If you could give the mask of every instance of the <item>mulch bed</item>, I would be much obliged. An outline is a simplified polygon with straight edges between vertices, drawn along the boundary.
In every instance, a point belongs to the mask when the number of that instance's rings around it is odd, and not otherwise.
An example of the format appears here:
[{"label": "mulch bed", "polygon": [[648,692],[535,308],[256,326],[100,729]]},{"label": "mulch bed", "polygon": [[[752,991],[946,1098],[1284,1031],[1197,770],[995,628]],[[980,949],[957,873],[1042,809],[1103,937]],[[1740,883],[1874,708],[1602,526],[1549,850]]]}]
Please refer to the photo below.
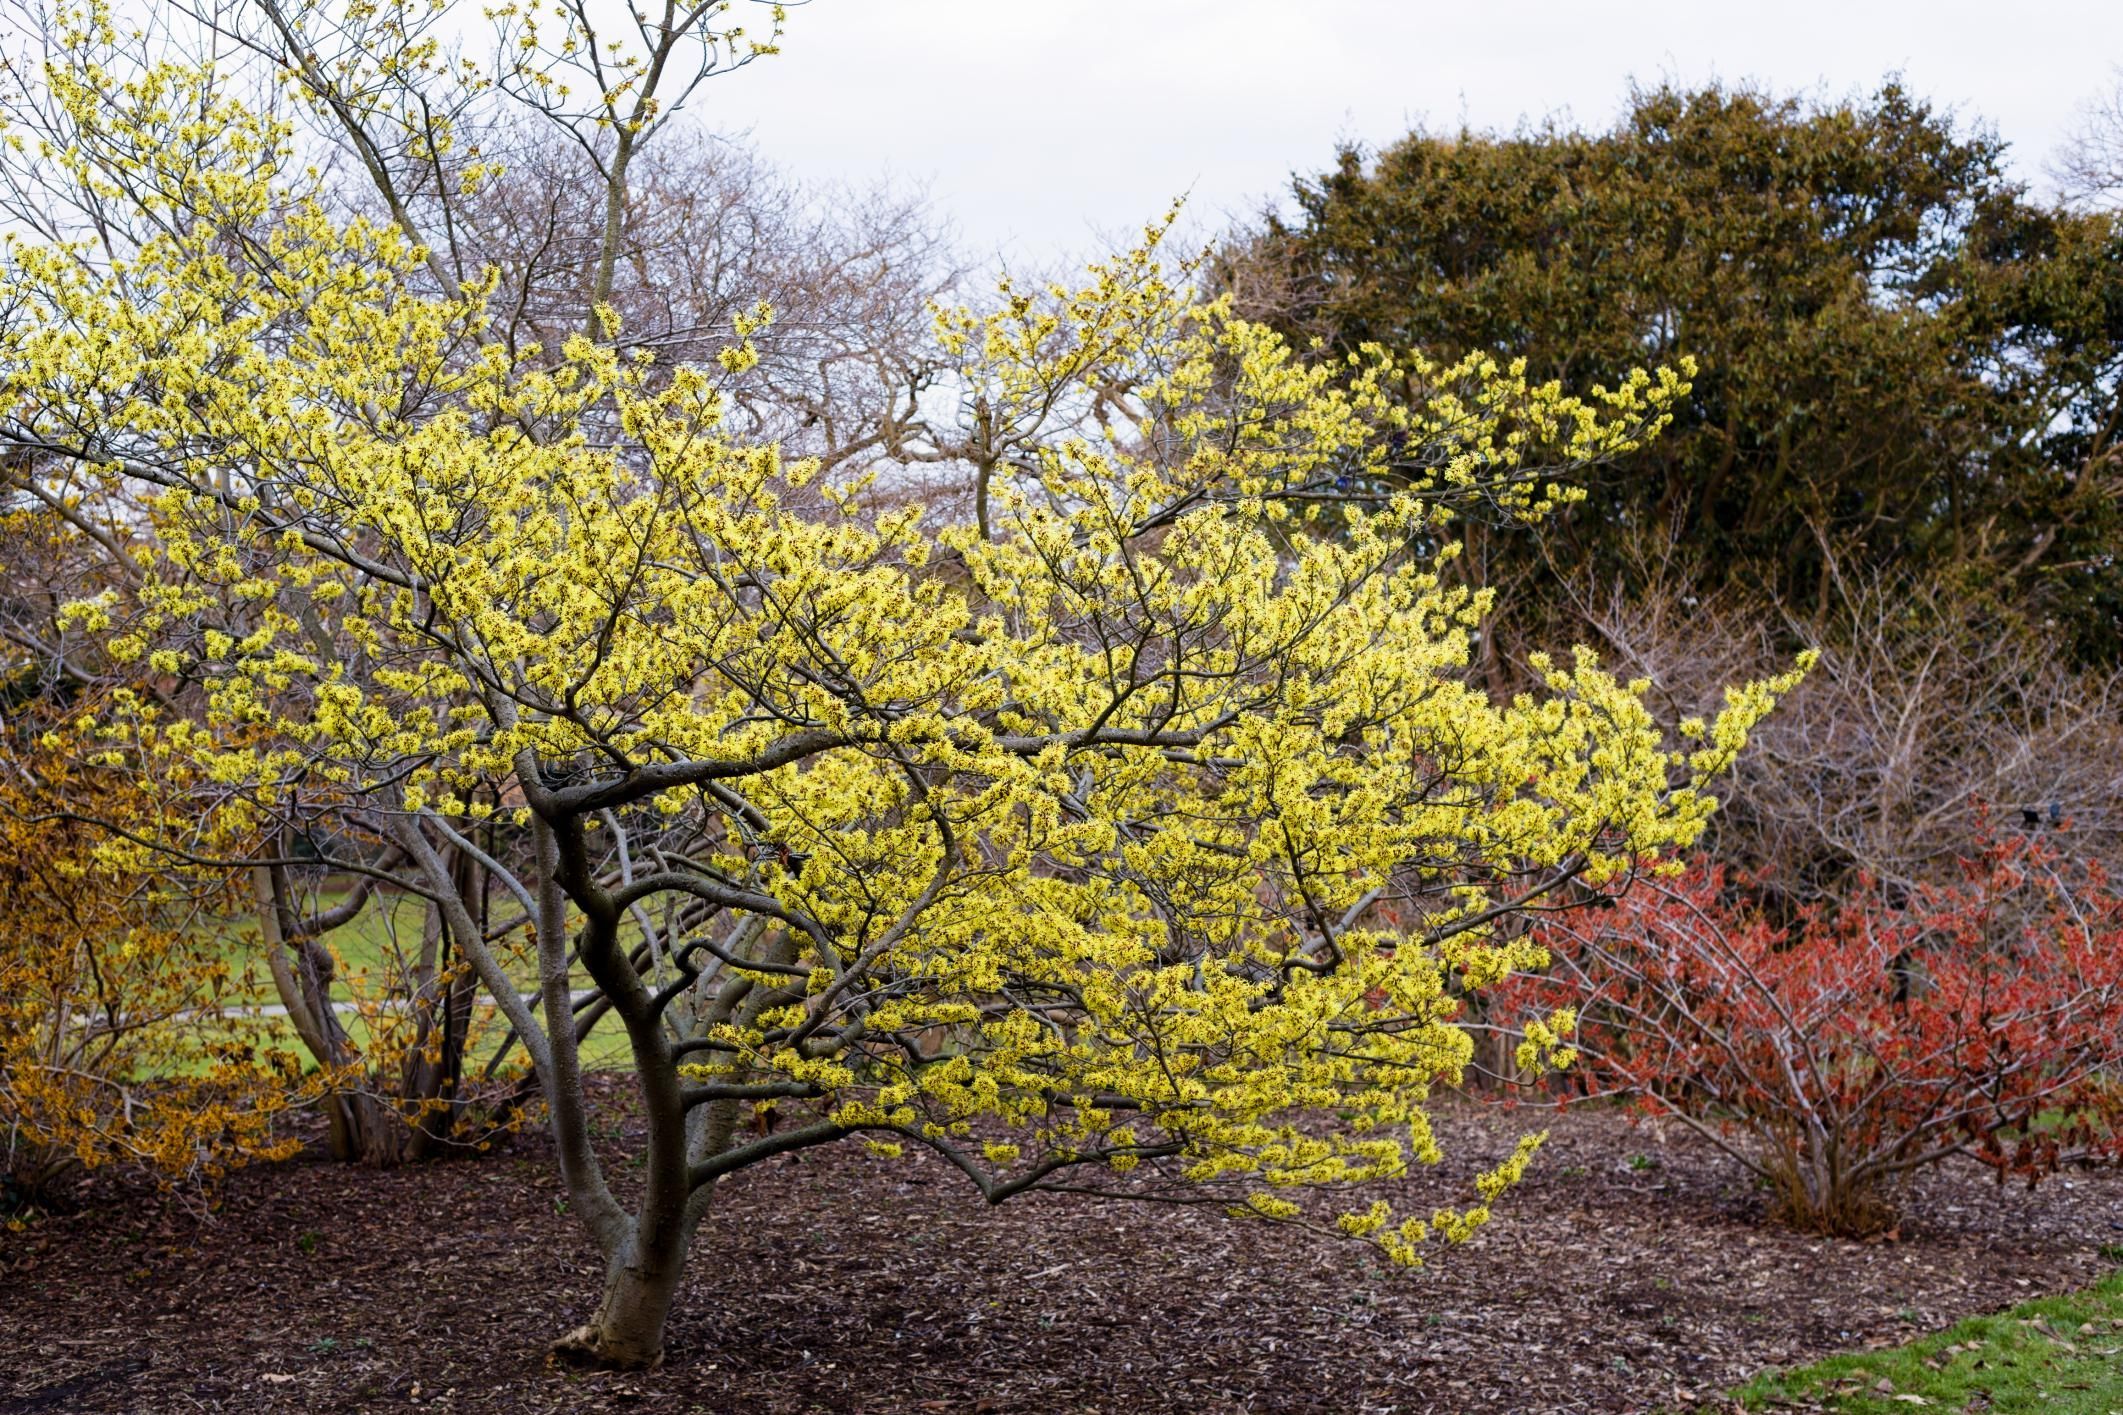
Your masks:
[{"label": "mulch bed", "polygon": [[[375,1173],[310,1159],[235,1176],[211,1217],[151,1196],[99,1190],[85,1208],[0,1235],[0,1412],[353,1410],[737,1412],[1205,1412],[1632,1411],[1723,1406],[1719,1393],[1764,1368],[1884,1343],[2098,1277],[2123,1236],[2123,1175],[2067,1174],[2034,1193],[1997,1189],[1972,1167],[1934,1173],[1919,1182],[1898,1242],[1858,1243],[1810,1238],[1762,1225],[1759,1198],[1726,1162],[1684,1132],[1632,1126],[1612,1112],[1502,1112],[1460,1103],[1438,1118],[1448,1171],[1388,1195],[1416,1212],[1463,1197],[1465,1177],[1539,1123],[1554,1132],[1532,1176],[1488,1231],[1420,1273],[1387,1272],[1362,1248],[1186,1209],[1035,1195],[992,1210],[933,1159],[877,1160],[850,1146],[777,1161],[728,1182],[696,1248],[660,1372],[588,1376],[549,1368],[544,1346],[593,1308],[598,1265],[562,1203],[545,1142],[529,1138],[498,1156]],[[625,1131],[625,1106],[607,1103],[607,1125]]]}]

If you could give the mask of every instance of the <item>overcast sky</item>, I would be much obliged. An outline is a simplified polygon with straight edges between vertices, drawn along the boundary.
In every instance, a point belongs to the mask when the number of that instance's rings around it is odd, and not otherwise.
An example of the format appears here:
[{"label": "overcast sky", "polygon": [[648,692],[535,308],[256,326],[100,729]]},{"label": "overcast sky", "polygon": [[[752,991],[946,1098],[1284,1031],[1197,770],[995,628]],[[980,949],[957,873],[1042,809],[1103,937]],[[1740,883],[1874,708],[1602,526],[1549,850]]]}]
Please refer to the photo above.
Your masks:
[{"label": "overcast sky", "polygon": [[1888,3],[1872,0],[1623,4],[1528,0],[1509,5],[1378,0],[814,0],[791,13],[784,55],[711,84],[695,99],[698,118],[723,131],[749,127],[762,154],[798,178],[866,181],[882,175],[929,186],[936,208],[956,225],[971,256],[1036,262],[1092,248],[1099,233],[1127,232],[1187,192],[1194,226],[1211,228],[1280,194],[1292,169],[1319,169],[1342,138],[1377,147],[1417,124],[1503,126],[1561,110],[1594,127],[1616,116],[1629,80],[1752,80],[1843,95],[1899,70],[1914,91],[1995,125],[2032,181],[2084,102],[2123,64],[2123,0]]}]

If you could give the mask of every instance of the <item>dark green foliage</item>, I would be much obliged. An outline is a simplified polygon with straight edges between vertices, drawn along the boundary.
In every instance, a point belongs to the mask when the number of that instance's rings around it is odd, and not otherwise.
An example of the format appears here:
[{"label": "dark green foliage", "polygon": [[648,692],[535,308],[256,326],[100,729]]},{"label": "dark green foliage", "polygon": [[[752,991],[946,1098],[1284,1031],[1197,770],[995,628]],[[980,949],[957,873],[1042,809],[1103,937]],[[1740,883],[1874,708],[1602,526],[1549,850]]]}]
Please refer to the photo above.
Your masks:
[{"label": "dark green foliage", "polygon": [[[2118,374],[2123,365],[2123,229],[2114,217],[2041,206],[2004,175],[1997,139],[1964,129],[1892,83],[1866,101],[1824,105],[1745,89],[1641,90],[1613,129],[1592,134],[1551,124],[1510,134],[1411,135],[1367,162],[1347,149],[1331,172],[1296,183],[1297,212],[1233,251],[1225,274],[1254,313],[1341,351],[1370,339],[1450,357],[1472,349],[1504,350],[1570,387],[1615,379],[1631,366],[1693,354],[1702,369],[1687,409],[1668,436],[1611,468],[1543,550],[1558,571],[1607,583],[1683,548],[1704,590],[1736,586],[1811,612],[1832,601],[1834,573],[1861,568],[1940,575],[1989,588],[2033,625],[2053,619],[2090,659],[2113,662],[2123,651]],[[1530,569],[1531,538],[1480,539],[1479,553]]]}]

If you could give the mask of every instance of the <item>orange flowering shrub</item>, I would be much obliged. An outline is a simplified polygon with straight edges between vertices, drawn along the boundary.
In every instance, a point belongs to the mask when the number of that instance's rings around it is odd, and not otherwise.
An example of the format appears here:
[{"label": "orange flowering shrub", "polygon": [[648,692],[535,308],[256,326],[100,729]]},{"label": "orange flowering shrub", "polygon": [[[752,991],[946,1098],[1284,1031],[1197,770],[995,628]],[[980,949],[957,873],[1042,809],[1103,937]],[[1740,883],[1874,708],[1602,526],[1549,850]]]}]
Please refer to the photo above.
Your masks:
[{"label": "orange flowering shrub", "polygon": [[236,993],[228,924],[231,880],[210,875],[144,874],[114,865],[99,847],[111,837],[72,817],[81,813],[123,819],[135,789],[114,774],[76,771],[24,746],[20,733],[10,733],[0,760],[0,1170],[8,1209],[36,1202],[69,1174],[118,1165],[174,1183],[202,1184],[249,1160],[284,1157],[298,1147],[280,1121],[306,1090],[296,1058],[266,1045],[270,1021],[225,1011]]}]

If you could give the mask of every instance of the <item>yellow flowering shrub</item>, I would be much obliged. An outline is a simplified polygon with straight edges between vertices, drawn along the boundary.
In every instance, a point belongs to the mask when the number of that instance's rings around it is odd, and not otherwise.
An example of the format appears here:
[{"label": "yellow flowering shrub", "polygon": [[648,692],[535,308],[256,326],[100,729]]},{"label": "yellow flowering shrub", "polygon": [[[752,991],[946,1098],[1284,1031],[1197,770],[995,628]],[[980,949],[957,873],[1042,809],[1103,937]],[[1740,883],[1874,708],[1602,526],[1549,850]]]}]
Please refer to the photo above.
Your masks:
[{"label": "yellow flowering shrub", "polygon": [[[120,261],[9,238],[0,283],[0,409],[85,496],[108,478],[152,489],[153,548],[138,586],[75,608],[79,628],[185,673],[198,691],[180,706],[123,700],[88,727],[96,752],[192,783],[187,845],[217,849],[278,819],[339,812],[389,840],[449,909],[436,851],[486,821],[504,843],[480,855],[536,933],[545,981],[541,1022],[469,928],[473,962],[523,1038],[551,1103],[572,1200],[616,1264],[605,1315],[580,1339],[612,1359],[648,1359],[626,1314],[653,1308],[719,1177],[772,1154],[847,1137],[941,1153],[994,1201],[1041,1185],[1189,1195],[1268,1221],[1311,1222],[1301,1194],[1397,1176],[1439,1157],[1423,1106],[1469,1062],[1462,996],[1543,960],[1509,922],[1568,883],[1608,884],[1695,841],[1714,803],[1703,789],[1790,680],[1746,686],[1686,750],[1662,740],[1642,697],[1582,651],[1539,663],[1547,691],[1495,703],[1469,678],[1470,638],[1495,605],[1448,576],[1454,518],[1470,507],[1535,521],[1572,497],[1571,476],[1652,436],[1687,386],[1684,368],[1577,395],[1481,357],[1446,367],[1382,348],[1315,365],[1220,304],[1196,305],[1160,259],[1161,227],[1074,288],[1003,289],[990,309],[935,311],[968,416],[958,446],[977,495],[970,524],[891,509],[723,429],[727,381],[747,376],[746,331],[714,365],[671,367],[616,349],[604,317],[556,351],[511,351],[489,338],[486,285],[427,292],[423,251],[398,230],[335,217],[290,159],[286,132],[226,100],[207,73],[54,76],[80,140],[52,160],[170,213]],[[589,1150],[565,983],[572,954],[625,1025],[649,1128],[643,1200],[622,1211]],[[1322,1225],[1413,1263],[1426,1237],[1465,1238],[1531,1159],[1532,1140],[1479,1183],[1475,1207],[1398,1220],[1369,1201]]]}]

